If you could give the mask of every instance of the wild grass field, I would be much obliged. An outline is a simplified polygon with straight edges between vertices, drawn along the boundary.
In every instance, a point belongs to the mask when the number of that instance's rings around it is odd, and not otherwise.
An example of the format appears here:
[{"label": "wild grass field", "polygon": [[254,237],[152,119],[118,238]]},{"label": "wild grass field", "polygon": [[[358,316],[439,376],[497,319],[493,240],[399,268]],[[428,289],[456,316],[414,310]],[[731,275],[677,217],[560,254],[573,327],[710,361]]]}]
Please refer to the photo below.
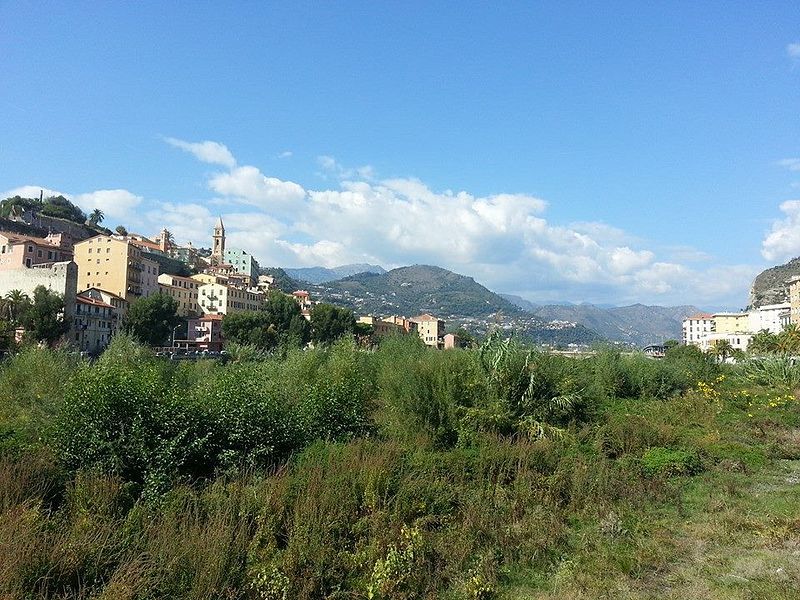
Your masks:
[{"label": "wild grass field", "polygon": [[555,357],[494,336],[476,350],[430,351],[412,339],[388,339],[374,352],[365,352],[346,339],[330,347],[272,357],[243,352],[230,364],[165,362],[123,336],[97,361],[89,364],[59,351],[28,349],[0,364],[0,599],[102,599],[359,599],[796,598],[800,583],[800,406],[797,399],[798,368],[781,358],[722,366],[691,348],[674,348],[661,362],[607,350],[585,359]]}]

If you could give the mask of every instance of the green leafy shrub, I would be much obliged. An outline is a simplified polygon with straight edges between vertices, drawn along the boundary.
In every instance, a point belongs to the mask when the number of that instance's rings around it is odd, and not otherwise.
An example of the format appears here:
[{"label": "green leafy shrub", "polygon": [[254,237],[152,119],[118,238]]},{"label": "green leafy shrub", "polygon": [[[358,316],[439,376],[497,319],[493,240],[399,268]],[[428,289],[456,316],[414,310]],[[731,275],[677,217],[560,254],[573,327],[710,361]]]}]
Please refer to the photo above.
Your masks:
[{"label": "green leafy shrub", "polygon": [[702,463],[696,451],[677,448],[654,447],[649,449],[642,455],[641,464],[644,472],[649,476],[659,476],[668,477],[682,475],[692,475],[702,471]]}]

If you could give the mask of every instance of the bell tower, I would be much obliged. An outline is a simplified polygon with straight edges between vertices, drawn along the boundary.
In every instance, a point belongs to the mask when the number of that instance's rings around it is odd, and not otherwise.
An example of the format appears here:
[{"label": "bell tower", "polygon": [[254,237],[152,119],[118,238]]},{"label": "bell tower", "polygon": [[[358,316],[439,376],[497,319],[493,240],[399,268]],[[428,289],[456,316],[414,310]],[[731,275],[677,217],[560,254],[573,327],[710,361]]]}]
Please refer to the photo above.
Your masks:
[{"label": "bell tower", "polygon": [[225,230],[223,222],[220,216],[213,232],[213,240],[211,260],[211,265],[218,266],[224,264],[225,246]]}]

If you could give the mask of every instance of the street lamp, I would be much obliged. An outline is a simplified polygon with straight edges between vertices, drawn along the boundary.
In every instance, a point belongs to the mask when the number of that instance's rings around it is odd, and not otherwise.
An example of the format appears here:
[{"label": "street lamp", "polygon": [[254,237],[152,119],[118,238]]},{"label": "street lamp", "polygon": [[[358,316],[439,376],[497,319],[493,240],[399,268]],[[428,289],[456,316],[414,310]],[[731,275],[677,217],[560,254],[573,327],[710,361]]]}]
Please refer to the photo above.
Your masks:
[{"label": "street lamp", "polygon": [[176,334],[177,330],[183,325],[182,323],[177,325],[172,329],[172,347],[173,349],[177,346],[175,346],[176,342]]}]

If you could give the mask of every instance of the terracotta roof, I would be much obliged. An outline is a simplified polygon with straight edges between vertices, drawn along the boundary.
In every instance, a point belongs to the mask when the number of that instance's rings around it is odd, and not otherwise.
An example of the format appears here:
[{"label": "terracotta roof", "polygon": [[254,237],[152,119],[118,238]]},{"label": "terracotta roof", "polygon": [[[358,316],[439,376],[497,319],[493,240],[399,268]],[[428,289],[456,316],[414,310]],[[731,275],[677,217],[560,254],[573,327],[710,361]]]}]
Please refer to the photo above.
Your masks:
[{"label": "terracotta roof", "polygon": [[703,320],[703,319],[707,320],[712,318],[712,315],[708,313],[698,313],[693,315],[688,316],[683,320]]},{"label": "terracotta roof", "polygon": [[53,243],[46,239],[32,236],[27,236],[10,232],[0,231],[0,234],[7,238],[10,244],[26,243],[29,242],[41,245],[48,246],[55,248],[60,248],[58,245]]},{"label": "terracotta roof", "polygon": [[302,290],[297,290],[292,293],[293,296],[305,297],[309,296],[309,292]]},{"label": "terracotta roof", "polygon": [[125,299],[118,295],[98,287],[92,287],[83,291],[95,290],[108,295],[119,300],[125,301]]},{"label": "terracotta roof", "polygon": [[426,321],[438,321],[442,320],[428,313],[424,314],[410,318],[410,320],[415,322]]},{"label": "terracotta roof", "polygon": [[207,314],[197,319],[201,321],[206,321],[223,320],[224,316],[225,315],[219,314]]},{"label": "terracotta roof", "polygon": [[114,309],[114,307],[106,303],[92,298],[88,298],[83,296],[76,296],[77,302],[90,305]]}]

